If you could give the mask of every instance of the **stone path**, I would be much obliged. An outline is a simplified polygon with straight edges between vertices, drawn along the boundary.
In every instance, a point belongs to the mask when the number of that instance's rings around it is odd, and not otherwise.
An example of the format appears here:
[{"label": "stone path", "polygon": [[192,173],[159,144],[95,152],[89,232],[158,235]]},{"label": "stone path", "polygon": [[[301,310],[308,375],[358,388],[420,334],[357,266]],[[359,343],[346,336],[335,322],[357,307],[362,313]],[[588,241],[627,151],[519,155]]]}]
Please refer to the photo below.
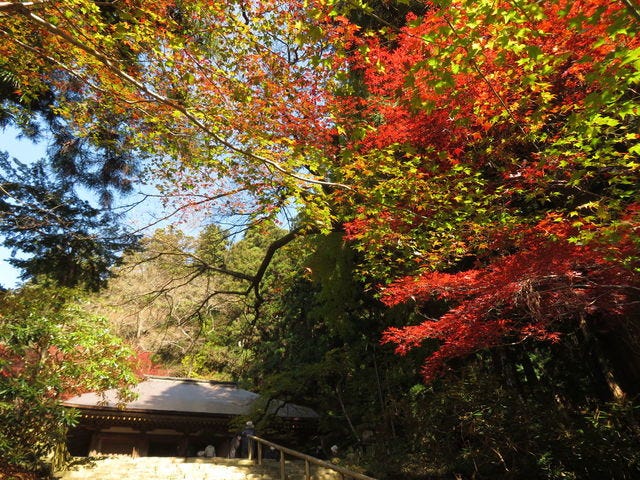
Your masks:
[{"label": "stone path", "polygon": [[[251,460],[215,458],[211,459],[193,458],[147,457],[134,458],[127,456],[112,456],[114,457],[77,458],[69,471],[60,473],[57,477],[62,480],[199,480],[280,480],[279,462],[272,460],[264,460],[264,464],[260,466],[256,465]],[[304,462],[287,462],[286,471],[288,480],[304,480]],[[312,480],[341,480],[341,475],[333,471],[312,466]]]}]

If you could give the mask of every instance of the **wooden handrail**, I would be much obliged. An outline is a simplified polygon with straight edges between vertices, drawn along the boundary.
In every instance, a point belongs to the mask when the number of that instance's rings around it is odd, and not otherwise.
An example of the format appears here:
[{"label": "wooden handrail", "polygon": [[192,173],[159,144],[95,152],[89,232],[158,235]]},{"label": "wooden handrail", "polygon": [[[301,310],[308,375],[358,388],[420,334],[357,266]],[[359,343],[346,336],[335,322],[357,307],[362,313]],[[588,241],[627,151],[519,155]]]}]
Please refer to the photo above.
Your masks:
[{"label": "wooden handrail", "polygon": [[333,470],[341,474],[345,478],[351,478],[355,480],[376,480],[375,478],[349,470],[333,463],[324,461],[311,456],[288,448],[253,435],[247,435],[248,438],[257,442],[258,449],[258,453],[256,461],[260,466],[262,463],[262,445],[272,447],[280,452],[280,472],[281,480],[285,480],[285,454],[305,461],[305,480],[311,480],[310,470],[309,465],[312,464],[329,469]]}]

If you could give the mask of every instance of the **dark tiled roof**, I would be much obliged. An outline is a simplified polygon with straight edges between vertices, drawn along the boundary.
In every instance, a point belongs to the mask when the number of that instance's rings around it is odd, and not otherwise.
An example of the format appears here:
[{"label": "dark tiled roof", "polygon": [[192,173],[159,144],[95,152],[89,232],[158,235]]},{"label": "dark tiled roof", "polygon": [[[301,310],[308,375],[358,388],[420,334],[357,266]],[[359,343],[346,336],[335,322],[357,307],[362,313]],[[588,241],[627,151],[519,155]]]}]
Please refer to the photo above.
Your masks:
[{"label": "dark tiled roof", "polygon": [[[259,398],[258,394],[239,388],[235,384],[167,377],[149,376],[134,388],[137,399],[122,406],[125,410],[200,414],[229,415],[233,416],[250,414],[253,403]],[[87,393],[69,399],[63,402],[65,406],[80,408],[120,408],[116,390],[107,390],[103,395],[95,393]],[[273,410],[281,417],[306,418],[314,418],[318,415],[310,408],[279,402],[271,402],[276,404]]]}]

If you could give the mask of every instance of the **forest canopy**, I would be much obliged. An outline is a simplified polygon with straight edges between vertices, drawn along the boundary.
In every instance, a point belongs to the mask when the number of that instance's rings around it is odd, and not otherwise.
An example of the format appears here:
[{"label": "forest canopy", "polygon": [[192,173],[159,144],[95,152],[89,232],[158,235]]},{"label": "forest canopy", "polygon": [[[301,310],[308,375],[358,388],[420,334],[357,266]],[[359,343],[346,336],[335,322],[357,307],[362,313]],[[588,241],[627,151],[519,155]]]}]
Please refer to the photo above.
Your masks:
[{"label": "forest canopy", "polygon": [[[39,124],[56,134],[49,161],[60,197],[73,204],[71,190],[81,184],[99,193],[106,209],[114,192],[125,193],[138,181],[155,181],[172,207],[207,215],[212,224],[195,240],[160,231],[145,243],[148,250],[126,261],[159,260],[150,252],[160,244],[175,262],[152,264],[172,280],[158,288],[166,299],[171,285],[193,282],[185,291],[191,326],[213,325],[221,313],[238,321],[222,323],[235,348],[217,331],[184,357],[201,373],[219,368],[278,394],[301,395],[313,403],[313,392],[324,392],[317,406],[342,418],[353,443],[361,445],[365,429],[403,438],[410,453],[400,470],[421,459],[426,448],[437,448],[442,461],[429,460],[430,470],[481,476],[536,471],[543,478],[632,478],[640,462],[630,447],[638,434],[633,416],[639,390],[640,184],[640,9],[629,0],[475,1],[236,1],[0,1],[0,122],[33,134]],[[73,281],[98,290],[136,238],[105,231],[97,212],[87,208],[68,213],[90,218],[102,239],[122,238],[123,242],[99,242],[98,257],[76,265],[99,273]],[[20,246],[18,201],[0,202],[0,231]],[[42,185],[29,185],[3,157],[2,192],[37,194]],[[61,270],[56,261],[36,262],[51,250],[34,248],[26,277]],[[507,412],[538,433],[533,440],[509,422]],[[248,304],[208,308],[238,295]],[[550,412],[548,423],[531,412]],[[601,458],[589,467],[578,458]],[[237,228],[225,233],[222,218]],[[422,425],[422,434],[404,415]],[[596,421],[601,410],[609,421]],[[567,449],[557,441],[569,437]]]}]

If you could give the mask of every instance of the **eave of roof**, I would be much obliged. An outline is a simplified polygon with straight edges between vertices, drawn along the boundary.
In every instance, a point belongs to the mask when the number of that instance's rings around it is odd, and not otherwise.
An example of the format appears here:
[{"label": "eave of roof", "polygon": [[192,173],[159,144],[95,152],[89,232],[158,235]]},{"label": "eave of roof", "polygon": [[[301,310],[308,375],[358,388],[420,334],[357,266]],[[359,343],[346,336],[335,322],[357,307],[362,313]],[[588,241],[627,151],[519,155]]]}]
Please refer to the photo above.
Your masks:
[{"label": "eave of roof", "polygon": [[[116,390],[108,390],[102,394],[86,393],[69,399],[62,403],[66,406],[81,409],[108,409],[145,412],[222,415],[238,416],[250,414],[254,402],[259,398],[258,394],[239,388],[232,383],[169,377],[148,376],[132,390],[138,395],[136,399],[123,405],[119,401]],[[317,418],[317,414],[311,409],[297,405],[279,403],[273,408],[278,416],[290,418]]]}]

